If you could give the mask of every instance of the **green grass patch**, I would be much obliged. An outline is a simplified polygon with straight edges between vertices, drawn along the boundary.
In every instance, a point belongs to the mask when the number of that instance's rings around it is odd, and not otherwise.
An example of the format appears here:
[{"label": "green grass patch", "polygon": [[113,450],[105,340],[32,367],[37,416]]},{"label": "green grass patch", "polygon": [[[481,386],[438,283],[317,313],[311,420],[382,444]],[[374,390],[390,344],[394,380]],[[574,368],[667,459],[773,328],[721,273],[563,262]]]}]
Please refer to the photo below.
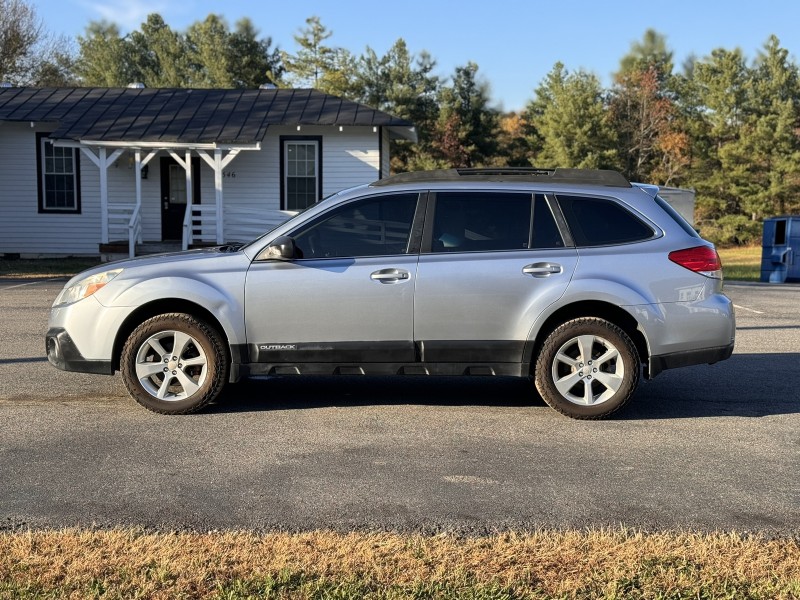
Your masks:
[{"label": "green grass patch", "polygon": [[101,263],[99,257],[68,257],[66,258],[29,259],[16,259],[0,258],[0,277],[11,278],[69,277]]},{"label": "green grass patch", "polygon": [[722,261],[724,275],[725,279],[735,281],[759,281],[760,277],[762,248],[759,246],[743,246],[741,247],[719,248],[718,252]]}]

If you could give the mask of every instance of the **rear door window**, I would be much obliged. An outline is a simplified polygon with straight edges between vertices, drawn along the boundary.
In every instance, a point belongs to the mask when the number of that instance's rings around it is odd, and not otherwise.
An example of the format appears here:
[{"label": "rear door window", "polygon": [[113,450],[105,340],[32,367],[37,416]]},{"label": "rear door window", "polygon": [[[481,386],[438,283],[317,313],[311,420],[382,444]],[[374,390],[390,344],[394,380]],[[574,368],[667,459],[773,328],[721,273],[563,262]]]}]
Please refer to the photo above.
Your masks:
[{"label": "rear door window", "polygon": [[636,242],[652,238],[655,233],[652,228],[620,204],[608,199],[578,196],[558,195],[557,198],[575,243],[579,247],[602,246]]},{"label": "rear door window", "polygon": [[458,252],[520,250],[529,249],[532,206],[532,195],[527,193],[483,192],[441,192],[436,194],[435,209],[431,247],[431,252]]}]

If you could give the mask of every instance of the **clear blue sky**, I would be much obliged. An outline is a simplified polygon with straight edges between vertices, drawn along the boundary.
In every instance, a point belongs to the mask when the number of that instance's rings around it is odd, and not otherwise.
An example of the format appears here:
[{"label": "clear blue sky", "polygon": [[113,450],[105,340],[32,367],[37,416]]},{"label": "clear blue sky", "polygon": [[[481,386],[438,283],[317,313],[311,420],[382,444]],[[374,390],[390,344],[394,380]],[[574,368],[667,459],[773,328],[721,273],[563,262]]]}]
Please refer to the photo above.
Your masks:
[{"label": "clear blue sky", "polygon": [[673,0],[669,2],[629,1],[530,0],[526,1],[423,0],[373,1],[340,0],[323,2],[216,0],[30,0],[50,32],[76,38],[90,21],[103,19],[117,23],[125,33],[138,27],[148,13],[159,12],[171,27],[181,30],[212,12],[223,15],[231,25],[242,16],[250,17],[263,35],[271,37],[274,44],[290,52],[295,50],[294,36],[305,24],[305,19],[316,14],[333,34],[328,43],[345,48],[358,55],[369,45],[381,55],[401,36],[414,54],[426,49],[437,61],[438,75],[449,76],[456,67],[472,60],[480,66],[479,73],[490,83],[493,103],[507,110],[521,109],[556,61],[561,61],[571,70],[582,68],[596,73],[606,85],[633,41],[640,40],[646,28],[654,28],[666,36],[678,67],[691,53],[703,58],[716,47],[740,48],[753,60],[769,35],[776,34],[795,60],[800,54],[800,0],[723,1],[713,0]]}]

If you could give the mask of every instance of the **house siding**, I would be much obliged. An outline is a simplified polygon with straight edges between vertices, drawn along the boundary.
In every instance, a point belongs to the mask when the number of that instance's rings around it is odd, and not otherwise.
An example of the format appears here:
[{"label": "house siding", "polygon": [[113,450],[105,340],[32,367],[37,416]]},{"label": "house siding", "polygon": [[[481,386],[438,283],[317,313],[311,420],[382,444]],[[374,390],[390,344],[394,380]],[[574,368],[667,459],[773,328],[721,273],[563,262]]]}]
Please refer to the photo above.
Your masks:
[{"label": "house siding", "polygon": [[[223,179],[224,216],[224,236],[227,241],[247,239],[286,220],[292,213],[280,210],[280,135],[297,135],[322,136],[323,196],[357,185],[378,180],[381,156],[379,134],[370,127],[344,127],[343,131],[333,126],[303,126],[300,133],[296,127],[270,127],[258,151],[243,151],[226,167]],[[81,214],[38,214],[35,133],[52,131],[55,126],[0,122],[0,229],[0,253],[20,253],[24,255],[98,255],[101,232],[99,169],[80,152],[81,187]],[[142,180],[142,236],[144,241],[161,241],[161,156],[169,156],[165,151],[149,161],[148,179]],[[135,171],[132,152],[124,152],[108,170],[109,203],[135,203]],[[214,205],[215,201],[215,172],[201,159],[201,203]],[[388,163],[388,140],[384,158]],[[186,152],[178,151],[182,159]]]},{"label": "house siding", "polygon": [[100,216],[99,195],[91,190],[91,175],[98,170],[82,155],[80,165],[82,190],[80,214],[38,213],[38,203],[36,145],[36,132],[51,132],[56,126],[37,124],[34,128],[28,123],[0,122],[0,221],[0,253],[18,253],[24,256],[53,255],[97,255],[100,232]]},{"label": "house siding", "polygon": [[[323,197],[353,186],[370,183],[378,179],[379,167],[379,137],[372,127],[347,127],[340,133],[336,127],[304,126],[298,132],[296,127],[270,127],[261,145],[261,151],[242,151],[225,169],[235,176],[223,178],[226,241],[241,239],[240,229],[235,222],[243,217],[239,209],[254,211],[257,216],[249,231],[253,233],[271,228],[289,218],[294,213],[280,210],[280,136],[322,136]],[[214,172],[205,165],[202,176],[203,202],[214,202]]]}]

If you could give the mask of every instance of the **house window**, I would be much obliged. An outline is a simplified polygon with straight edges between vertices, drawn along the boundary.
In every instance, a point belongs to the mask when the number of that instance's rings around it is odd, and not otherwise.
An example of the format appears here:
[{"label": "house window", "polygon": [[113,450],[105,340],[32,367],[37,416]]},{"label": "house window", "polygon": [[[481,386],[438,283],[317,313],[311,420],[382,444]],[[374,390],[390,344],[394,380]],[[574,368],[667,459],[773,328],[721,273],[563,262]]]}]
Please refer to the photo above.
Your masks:
[{"label": "house window", "polygon": [[281,142],[282,190],[282,210],[299,211],[319,201],[321,197],[322,182],[321,171],[321,137],[305,138],[284,137]]},{"label": "house window", "polygon": [[80,213],[80,186],[78,149],[54,146],[47,138],[48,134],[40,132],[37,136],[37,160],[38,180],[39,212]]}]

